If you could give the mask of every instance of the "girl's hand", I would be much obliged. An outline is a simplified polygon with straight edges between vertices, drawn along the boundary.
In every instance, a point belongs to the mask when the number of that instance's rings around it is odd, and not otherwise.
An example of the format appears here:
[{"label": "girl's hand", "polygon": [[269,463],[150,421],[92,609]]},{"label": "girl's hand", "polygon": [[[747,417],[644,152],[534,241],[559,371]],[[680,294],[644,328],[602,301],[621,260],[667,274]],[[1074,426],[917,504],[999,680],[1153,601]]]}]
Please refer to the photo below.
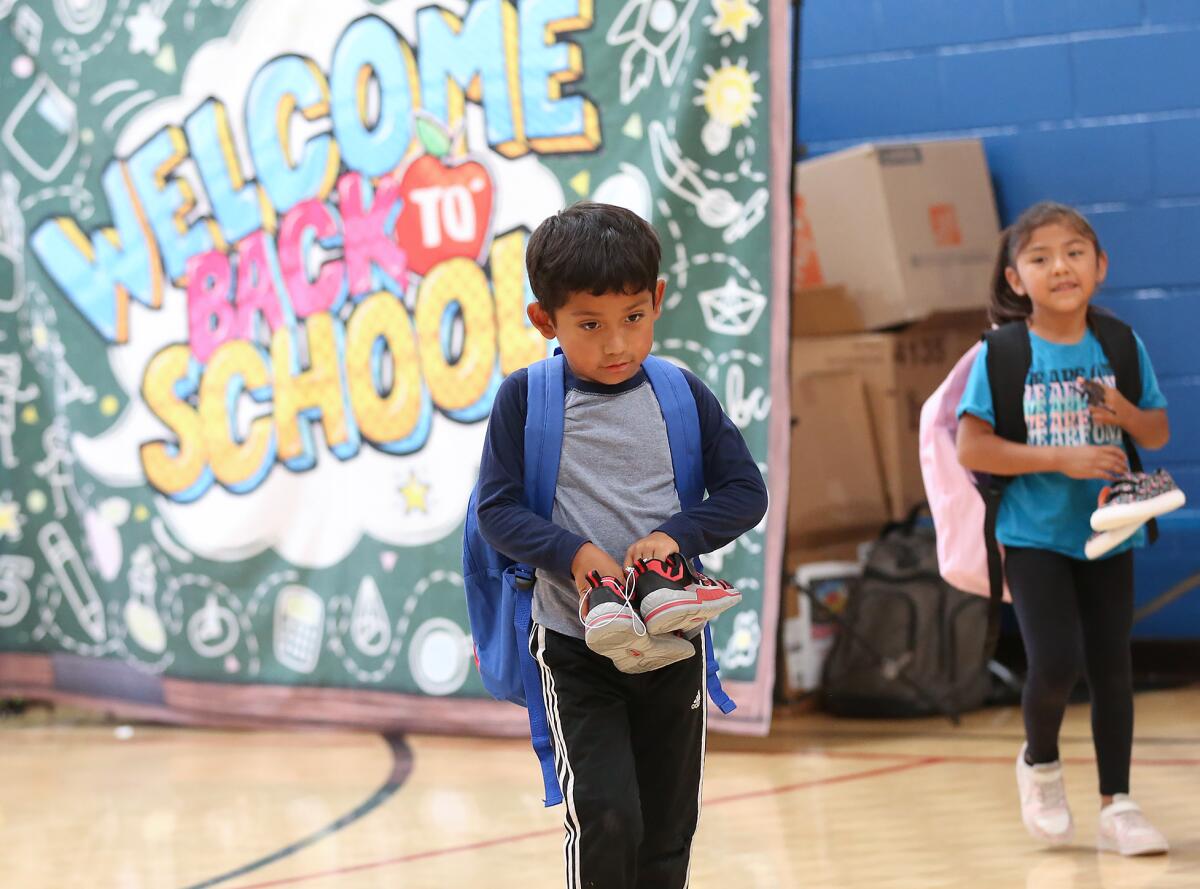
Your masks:
[{"label": "girl's hand", "polygon": [[[1128,431],[1128,423],[1132,413],[1136,408],[1115,388],[1097,383],[1095,384],[1103,393],[1103,401],[1099,404],[1092,404],[1089,409],[1093,424],[1114,425]],[[1085,381],[1081,376],[1077,381],[1081,384]]]},{"label": "girl's hand", "polygon": [[1058,471],[1073,479],[1094,479],[1111,480],[1128,471],[1127,455],[1123,449],[1115,446],[1078,446],[1061,448],[1058,463]]}]

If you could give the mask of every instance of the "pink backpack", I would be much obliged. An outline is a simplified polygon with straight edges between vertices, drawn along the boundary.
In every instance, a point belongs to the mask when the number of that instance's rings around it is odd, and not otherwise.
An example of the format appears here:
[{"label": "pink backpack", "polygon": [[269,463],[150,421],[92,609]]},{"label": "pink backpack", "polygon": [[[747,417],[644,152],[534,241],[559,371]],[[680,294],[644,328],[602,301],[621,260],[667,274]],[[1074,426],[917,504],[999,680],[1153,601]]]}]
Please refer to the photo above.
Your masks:
[{"label": "pink backpack", "polygon": [[[981,344],[977,343],[963,355],[949,374],[925,403],[921,411],[919,430],[919,450],[922,476],[936,533],[939,570],[943,578],[956,589],[988,597],[990,589],[985,532],[985,505],[972,473],[958,462],[956,445],[957,409]],[[1003,598],[1010,600],[1006,584]]]}]

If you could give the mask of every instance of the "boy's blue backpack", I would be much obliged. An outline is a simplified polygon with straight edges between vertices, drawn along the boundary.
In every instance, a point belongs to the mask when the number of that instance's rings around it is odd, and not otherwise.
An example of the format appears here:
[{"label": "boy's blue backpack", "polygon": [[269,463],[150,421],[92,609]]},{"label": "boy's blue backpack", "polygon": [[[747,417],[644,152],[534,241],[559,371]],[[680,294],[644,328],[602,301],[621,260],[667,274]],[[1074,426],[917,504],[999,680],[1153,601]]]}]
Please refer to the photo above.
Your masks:
[{"label": "boy's blue backpack", "polygon": [[[529,651],[534,568],[515,562],[493,549],[483,538],[477,524],[477,485],[468,504],[463,547],[463,574],[469,618],[479,669],[485,688],[495,699],[513,702],[528,708],[532,743],[542,769],[547,807],[563,801],[555,770],[539,669]],[[524,445],[525,504],[542,517],[551,520],[562,443],[565,359],[558,354],[528,367],[528,401]],[[683,510],[701,503],[705,490],[698,414],[694,398],[682,372],[669,362],[649,355],[643,364],[665,420],[679,500]],[[709,627],[704,626],[708,695],[723,713],[730,713],[736,706],[721,688]]]}]

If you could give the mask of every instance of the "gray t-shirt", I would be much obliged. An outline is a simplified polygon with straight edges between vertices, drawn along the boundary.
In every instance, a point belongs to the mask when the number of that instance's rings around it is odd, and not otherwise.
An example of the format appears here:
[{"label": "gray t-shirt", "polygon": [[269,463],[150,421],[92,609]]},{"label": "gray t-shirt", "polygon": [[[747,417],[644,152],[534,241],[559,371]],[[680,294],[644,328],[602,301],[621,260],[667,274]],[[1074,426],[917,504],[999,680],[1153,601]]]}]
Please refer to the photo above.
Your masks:
[{"label": "gray t-shirt", "polygon": [[[605,394],[569,389],[565,394],[563,439],[552,519],[557,525],[592,542],[622,564],[629,545],[658,528],[680,508],[665,423],[655,393],[647,380],[640,385],[627,391]],[[537,571],[533,595],[533,619],[540,625],[565,635],[584,638],[583,628],[578,615],[579,595],[572,576],[543,569]]]}]

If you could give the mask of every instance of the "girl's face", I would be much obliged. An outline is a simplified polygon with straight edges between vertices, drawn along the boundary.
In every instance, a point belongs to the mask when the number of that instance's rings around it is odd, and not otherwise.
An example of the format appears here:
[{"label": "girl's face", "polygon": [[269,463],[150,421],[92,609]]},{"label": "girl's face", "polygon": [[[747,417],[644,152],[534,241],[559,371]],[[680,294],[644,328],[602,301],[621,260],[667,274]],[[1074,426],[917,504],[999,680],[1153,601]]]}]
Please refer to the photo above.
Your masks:
[{"label": "girl's face", "polygon": [[1014,265],[1006,269],[1007,280],[1014,291],[1031,299],[1035,313],[1049,313],[1057,315],[1072,315],[1084,312],[1092,296],[1106,275],[1108,257],[1102,252],[1098,254],[1091,240],[1068,225],[1055,222],[1038,227],[1018,253]]}]

